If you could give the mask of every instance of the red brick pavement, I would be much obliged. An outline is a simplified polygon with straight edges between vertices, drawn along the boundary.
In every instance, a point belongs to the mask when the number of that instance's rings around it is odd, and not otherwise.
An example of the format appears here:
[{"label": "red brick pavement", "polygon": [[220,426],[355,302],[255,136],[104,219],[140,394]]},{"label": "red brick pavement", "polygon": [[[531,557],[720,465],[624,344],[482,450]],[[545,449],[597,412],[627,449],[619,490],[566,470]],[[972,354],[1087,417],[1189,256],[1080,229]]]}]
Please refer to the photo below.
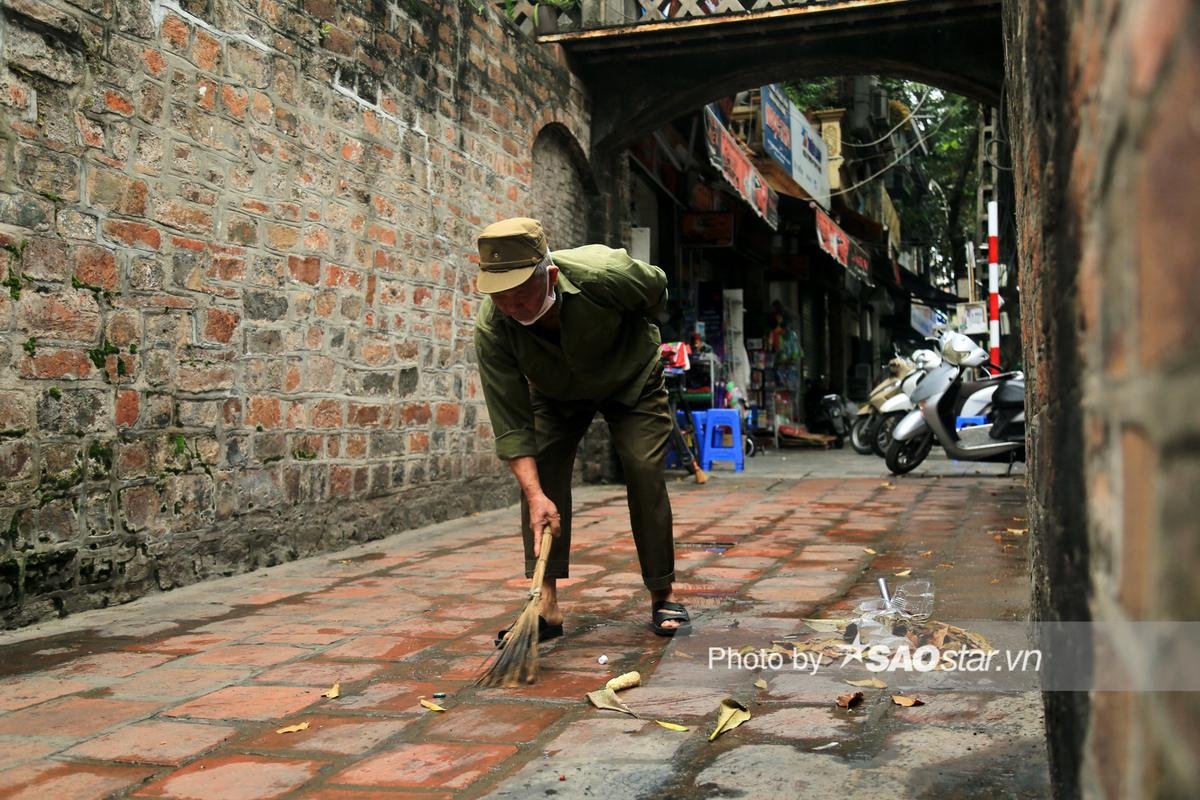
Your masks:
[{"label": "red brick pavement", "polygon": [[[725,789],[726,774],[764,763],[840,775],[854,759],[794,748],[797,742],[848,741],[862,761],[845,779],[861,787],[911,786],[911,771],[970,756],[947,731],[965,731],[981,750],[1009,747],[1036,775],[1045,765],[1036,737],[1037,702],[955,693],[919,709],[895,709],[876,702],[869,713],[848,716],[829,702],[845,685],[827,678],[775,677],[759,696],[751,723],[711,744],[704,740],[722,689],[657,681],[667,643],[646,630],[647,610],[620,490],[593,488],[579,492],[572,577],[563,590],[567,636],[544,648],[542,680],[522,690],[481,690],[470,687],[496,632],[520,609],[524,595],[514,511],[497,512],[383,540],[352,554],[336,554],[146,599],[131,606],[79,615],[38,632],[0,636],[4,691],[0,692],[0,797],[276,798],[541,796],[550,788],[560,796],[638,797],[672,787],[687,797]],[[785,628],[817,613],[840,614],[875,592],[875,579],[903,571],[935,581],[938,605],[961,619],[1017,619],[1027,612],[1027,540],[1018,533],[1025,496],[1016,478],[794,480],[719,477],[704,487],[674,485],[680,594],[702,626],[749,614]],[[624,695],[644,716],[682,720],[693,727],[686,734],[588,708],[582,695],[630,668],[642,671],[645,685]],[[155,621],[154,634],[104,636],[107,625],[135,631],[140,619]],[[444,691],[446,713],[425,710],[417,700]],[[673,675],[702,674],[681,658],[672,660]],[[792,796],[766,779],[758,796]],[[280,735],[276,728],[306,722],[308,730]],[[916,749],[894,756],[899,734]],[[341,697],[321,696],[336,681]]]}]

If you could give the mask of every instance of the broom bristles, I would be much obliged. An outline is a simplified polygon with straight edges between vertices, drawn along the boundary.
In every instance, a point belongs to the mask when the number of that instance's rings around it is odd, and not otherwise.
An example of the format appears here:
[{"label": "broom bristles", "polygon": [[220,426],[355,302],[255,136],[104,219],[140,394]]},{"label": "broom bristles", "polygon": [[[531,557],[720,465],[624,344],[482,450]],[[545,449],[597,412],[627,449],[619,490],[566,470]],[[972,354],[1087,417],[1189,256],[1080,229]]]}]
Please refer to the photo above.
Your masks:
[{"label": "broom bristles", "polygon": [[536,681],[538,667],[538,650],[539,632],[537,598],[532,596],[523,611],[504,638],[503,646],[494,662],[475,682],[475,686],[513,688]]}]

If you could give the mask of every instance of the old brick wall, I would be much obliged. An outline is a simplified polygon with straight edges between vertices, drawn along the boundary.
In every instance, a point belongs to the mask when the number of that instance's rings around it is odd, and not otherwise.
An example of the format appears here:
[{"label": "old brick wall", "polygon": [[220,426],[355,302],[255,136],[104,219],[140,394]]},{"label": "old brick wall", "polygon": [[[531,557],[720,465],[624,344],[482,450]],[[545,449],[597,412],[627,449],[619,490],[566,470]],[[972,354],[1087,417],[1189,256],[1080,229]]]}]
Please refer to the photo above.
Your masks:
[{"label": "old brick wall", "polygon": [[[1195,401],[1200,384],[1200,328],[1194,322],[1200,294],[1195,265],[1200,189],[1200,6],[1187,0],[1112,0],[1062,4],[1011,0],[1004,11],[1008,54],[1008,109],[1016,158],[1025,364],[1033,369],[1030,412],[1032,458],[1029,481],[1035,553],[1034,594],[1043,618],[1111,622],[1200,618],[1200,595],[1193,573],[1200,556],[1195,496],[1200,477],[1200,410]],[[1047,714],[1055,787],[1060,796],[1179,797],[1200,795],[1196,695],[1048,693]]]},{"label": "old brick wall", "polygon": [[12,625],[290,559],[514,499],[511,479],[496,461],[472,360],[474,234],[483,223],[530,210],[534,139],[543,127],[587,153],[589,125],[581,90],[551,49],[538,47],[479,3],[400,0],[237,2],[230,0],[4,0],[0,36],[0,237],[0,618]]}]

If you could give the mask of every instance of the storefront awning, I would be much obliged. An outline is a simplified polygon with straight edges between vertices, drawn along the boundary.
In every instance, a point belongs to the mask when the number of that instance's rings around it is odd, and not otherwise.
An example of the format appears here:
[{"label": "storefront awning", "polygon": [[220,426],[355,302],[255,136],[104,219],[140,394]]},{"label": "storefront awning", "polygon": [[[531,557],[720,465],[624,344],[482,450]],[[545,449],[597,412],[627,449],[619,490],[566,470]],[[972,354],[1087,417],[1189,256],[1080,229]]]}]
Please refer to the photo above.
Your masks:
[{"label": "storefront awning", "polygon": [[922,277],[915,274],[905,269],[900,269],[901,288],[916,298],[929,305],[945,308],[967,301],[965,299],[944,291],[934,286]]}]

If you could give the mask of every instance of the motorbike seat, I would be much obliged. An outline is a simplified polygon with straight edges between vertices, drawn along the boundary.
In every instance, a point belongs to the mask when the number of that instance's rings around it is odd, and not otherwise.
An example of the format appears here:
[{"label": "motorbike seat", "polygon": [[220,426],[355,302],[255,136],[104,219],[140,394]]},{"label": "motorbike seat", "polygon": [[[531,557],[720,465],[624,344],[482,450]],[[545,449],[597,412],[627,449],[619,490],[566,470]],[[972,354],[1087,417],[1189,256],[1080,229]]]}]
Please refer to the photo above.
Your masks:
[{"label": "motorbike seat", "polygon": [[975,393],[992,385],[994,385],[994,381],[990,380],[983,380],[979,381],[965,381],[961,383],[959,390],[959,395],[963,397],[969,397]]},{"label": "motorbike seat", "polygon": [[1021,381],[1005,381],[993,394],[992,403],[995,408],[1019,408],[1025,405],[1025,383]]}]

